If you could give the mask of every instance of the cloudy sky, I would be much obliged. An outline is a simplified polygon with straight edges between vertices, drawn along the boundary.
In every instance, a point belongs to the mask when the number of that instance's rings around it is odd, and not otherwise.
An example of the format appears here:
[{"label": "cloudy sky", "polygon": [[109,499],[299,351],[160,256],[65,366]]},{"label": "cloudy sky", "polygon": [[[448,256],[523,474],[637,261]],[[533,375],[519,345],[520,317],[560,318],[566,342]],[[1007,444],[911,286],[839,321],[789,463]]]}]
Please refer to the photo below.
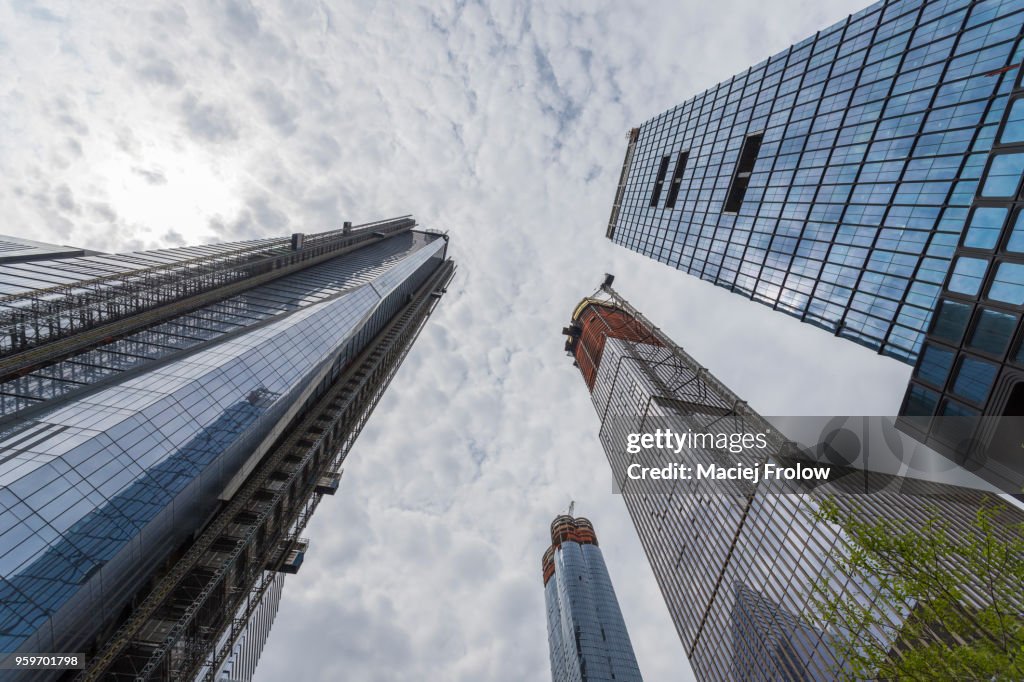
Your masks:
[{"label": "cloudy sky", "polygon": [[306,533],[314,540],[302,572],[287,583],[284,602],[261,665],[259,680],[542,680],[549,677],[540,565],[550,520],[573,500],[595,524],[645,678],[650,682],[690,679],[689,668],[621,500],[611,494],[610,472],[596,437],[597,422],[582,382],[563,353],[559,331],[579,298],[593,291],[605,271],[617,274],[617,289],[764,414],[893,414],[910,369],[607,243],[603,236],[629,128],[858,9],[862,0],[571,1],[472,3],[280,2],[37,3],[17,0],[0,6],[0,232],[112,251],[313,231],[409,213],[430,228],[450,230],[458,277],[349,457],[340,495],[326,500]]}]

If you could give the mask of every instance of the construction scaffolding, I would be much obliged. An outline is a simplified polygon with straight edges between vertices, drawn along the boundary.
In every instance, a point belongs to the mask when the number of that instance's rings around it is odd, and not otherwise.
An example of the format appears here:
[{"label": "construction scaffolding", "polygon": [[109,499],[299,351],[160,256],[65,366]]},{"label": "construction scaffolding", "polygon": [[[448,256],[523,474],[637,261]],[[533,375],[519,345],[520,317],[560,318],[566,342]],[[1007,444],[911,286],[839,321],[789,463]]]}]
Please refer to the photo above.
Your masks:
[{"label": "construction scaffolding", "polygon": [[199,257],[119,272],[100,277],[8,295],[0,297],[0,381],[14,377],[38,366],[134,331],[172,315],[189,311],[380,240],[413,229],[416,221],[407,216],[327,232],[251,242],[237,248]]},{"label": "construction scaffolding", "polygon": [[[635,357],[642,357],[637,348],[636,343],[655,345],[668,352],[657,357],[647,357],[638,365],[645,375],[661,392],[661,396],[675,396],[675,402],[684,407],[693,408],[715,420],[726,419],[740,420],[750,430],[766,434],[773,452],[781,452],[787,448],[788,440],[763,417],[670,338],[613,289],[608,278],[593,295],[583,302],[577,310],[577,316],[587,304],[605,305],[612,309],[621,311],[631,323],[634,333],[632,337],[623,335],[621,327],[617,329],[607,314],[602,314],[598,333],[607,336],[613,334],[632,349]],[[583,329],[577,324],[565,329],[571,337],[566,347],[574,349]],[[642,418],[648,418],[652,399],[648,399]],[[596,358],[591,360],[596,368],[600,358]]]},{"label": "construction scaffolding", "polygon": [[635,150],[639,135],[639,128],[633,128],[627,134],[628,145],[626,150],[614,201],[606,231],[606,237],[610,239],[613,238],[622,204],[624,198],[632,160]]},{"label": "construction scaffolding", "polygon": [[279,573],[295,573],[300,566],[309,542],[300,536],[324,494],[333,494],[337,487],[342,462],[455,273],[451,259],[441,264],[359,356],[326,387],[322,395],[270,451],[241,488],[203,530],[192,545],[151,583],[155,585],[75,679],[79,682],[106,680],[202,680],[212,682]]}]

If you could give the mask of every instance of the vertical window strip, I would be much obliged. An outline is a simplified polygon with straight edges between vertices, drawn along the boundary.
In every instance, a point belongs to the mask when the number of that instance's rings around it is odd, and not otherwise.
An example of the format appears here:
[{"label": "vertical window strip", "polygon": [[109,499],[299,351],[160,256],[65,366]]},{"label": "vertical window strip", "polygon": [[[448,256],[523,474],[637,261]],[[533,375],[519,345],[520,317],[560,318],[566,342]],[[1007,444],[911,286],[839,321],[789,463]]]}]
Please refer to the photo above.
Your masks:
[{"label": "vertical window strip", "polygon": [[746,136],[742,147],[734,176],[730,185],[723,211],[729,213],[737,213],[741,207],[763,139],[763,133]]},{"label": "vertical window strip", "polygon": [[682,177],[688,158],[688,151],[683,151],[678,154],[675,170],[674,170],[665,206],[668,209],[674,209],[677,200],[681,185]]},{"label": "vertical window strip", "polygon": [[650,207],[656,207],[659,201],[666,174],[669,160],[669,156],[663,156],[661,160],[654,187],[650,203]]}]

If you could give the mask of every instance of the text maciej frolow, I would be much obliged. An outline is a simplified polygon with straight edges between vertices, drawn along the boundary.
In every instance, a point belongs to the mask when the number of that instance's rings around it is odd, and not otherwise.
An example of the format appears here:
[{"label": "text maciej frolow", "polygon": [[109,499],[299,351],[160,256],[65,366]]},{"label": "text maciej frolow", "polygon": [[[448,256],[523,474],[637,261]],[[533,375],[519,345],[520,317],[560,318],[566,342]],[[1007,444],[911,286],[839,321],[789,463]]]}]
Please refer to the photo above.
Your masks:
[{"label": "text maciej frolow", "polygon": [[[627,476],[633,480],[694,480],[747,481],[753,483],[763,480],[808,481],[812,480],[827,481],[831,472],[831,467],[810,466],[800,463],[793,465],[781,465],[764,456],[761,462],[728,464],[689,462],[669,462],[655,465],[633,462],[626,468]],[[667,454],[678,455],[685,449],[717,450],[736,454],[753,449],[764,450],[769,446],[769,433],[678,431],[666,428],[660,428],[651,432],[627,434],[626,451],[634,455],[646,450],[659,450]]]},{"label": "text maciej frolow", "polygon": [[627,474],[630,479],[637,480],[717,480],[721,481],[732,480],[756,483],[761,480],[828,480],[832,467],[820,467],[808,466],[798,463],[793,466],[782,466],[772,462],[756,465],[744,465],[739,463],[729,466],[714,464],[704,464],[688,465],[674,462],[662,467],[649,467],[634,463],[628,466]]}]

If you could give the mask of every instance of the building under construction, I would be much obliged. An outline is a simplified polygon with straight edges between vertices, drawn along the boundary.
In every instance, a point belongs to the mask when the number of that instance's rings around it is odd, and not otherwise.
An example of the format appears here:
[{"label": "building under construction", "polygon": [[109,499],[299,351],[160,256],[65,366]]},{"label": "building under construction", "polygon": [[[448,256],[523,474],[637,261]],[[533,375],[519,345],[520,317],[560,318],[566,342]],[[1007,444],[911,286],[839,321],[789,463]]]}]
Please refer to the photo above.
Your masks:
[{"label": "building under construction", "polygon": [[591,522],[587,518],[573,517],[571,505],[569,514],[556,517],[551,525],[551,544],[542,557],[542,572],[544,585],[552,682],[643,682],[620,608]]},{"label": "building under construction", "polygon": [[[912,612],[875,601],[872,585],[859,583],[841,570],[838,558],[844,549],[842,528],[816,519],[815,512],[826,495],[855,519],[892,519],[920,529],[938,512],[951,538],[970,539],[977,510],[987,504],[998,510],[996,525],[1020,524],[1024,514],[990,493],[929,482],[913,481],[847,467],[825,483],[790,485],[767,479],[751,482],[674,477],[669,480],[642,480],[628,474],[635,464],[661,466],[669,462],[691,466],[760,466],[791,461],[795,445],[625,300],[611,286],[613,278],[608,275],[598,293],[579,302],[567,327],[565,348],[579,369],[600,421],[599,437],[611,466],[614,486],[622,495],[689,660],[698,680],[750,682],[765,680],[833,680],[849,673],[849,660],[835,644],[836,633],[849,631],[845,622],[831,622],[815,610],[822,588],[875,611],[891,632],[900,632]],[[652,462],[648,453],[628,450],[628,437],[665,427],[676,433],[764,434],[767,447],[724,448],[699,445]],[[990,596],[966,571],[961,589],[966,608],[983,608]]]},{"label": "building under construction", "polygon": [[405,217],[314,234],[113,255],[6,239],[0,252],[0,586],[0,659],[28,653],[73,652],[84,654],[84,668],[3,672],[13,679],[142,680],[250,680],[278,606],[284,575],[299,571],[309,542],[300,535],[322,498],[337,491],[344,458],[455,273],[445,235],[416,229],[414,219]]}]

